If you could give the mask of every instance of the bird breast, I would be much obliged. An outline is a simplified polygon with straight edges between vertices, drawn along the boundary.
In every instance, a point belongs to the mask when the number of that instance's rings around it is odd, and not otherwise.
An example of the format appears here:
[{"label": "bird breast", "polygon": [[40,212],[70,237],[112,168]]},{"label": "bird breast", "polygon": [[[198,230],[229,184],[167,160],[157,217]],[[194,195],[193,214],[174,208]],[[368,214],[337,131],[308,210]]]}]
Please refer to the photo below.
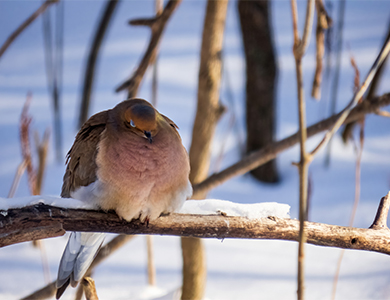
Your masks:
[{"label": "bird breast", "polygon": [[120,137],[106,129],[99,144],[97,159],[98,170],[97,174],[98,180],[96,188],[99,195],[97,199],[100,207],[107,210],[112,209],[116,210],[117,214],[127,220],[140,217],[144,219],[148,218],[152,220],[158,217],[161,213],[172,211],[182,204],[191,193],[188,182],[189,166],[188,156],[178,137],[174,134],[167,134],[161,131],[154,137],[152,143],[130,132],[122,133]]}]

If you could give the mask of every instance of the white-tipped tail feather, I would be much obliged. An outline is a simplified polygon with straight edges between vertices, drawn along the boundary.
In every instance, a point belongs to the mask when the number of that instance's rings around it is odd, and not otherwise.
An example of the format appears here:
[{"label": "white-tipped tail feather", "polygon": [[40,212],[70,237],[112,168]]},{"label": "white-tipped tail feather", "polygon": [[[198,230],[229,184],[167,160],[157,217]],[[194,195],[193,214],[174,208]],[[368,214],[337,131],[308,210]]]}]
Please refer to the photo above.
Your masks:
[{"label": "white-tipped tail feather", "polygon": [[57,289],[61,288],[65,284],[70,283],[74,288],[83,277],[88,269],[104,239],[105,233],[103,233],[72,232],[70,236],[59,265],[58,275],[56,285]]}]

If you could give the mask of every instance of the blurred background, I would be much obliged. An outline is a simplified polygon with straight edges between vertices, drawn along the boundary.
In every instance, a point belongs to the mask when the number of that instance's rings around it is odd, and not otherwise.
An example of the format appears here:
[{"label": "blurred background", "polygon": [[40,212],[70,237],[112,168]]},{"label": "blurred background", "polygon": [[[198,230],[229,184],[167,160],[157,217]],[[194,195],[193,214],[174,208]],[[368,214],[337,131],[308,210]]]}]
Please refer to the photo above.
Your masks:
[{"label": "blurred background", "polygon": [[[59,195],[64,171],[65,156],[77,133],[87,57],[107,1],[61,1],[52,5],[23,31],[0,57],[0,197],[7,197],[17,169],[22,160],[19,138],[19,118],[28,93],[31,97],[29,112],[33,119],[30,128],[41,135],[48,127],[50,134],[47,161],[41,194]],[[353,57],[359,70],[361,83],[375,59],[389,30],[390,18],[390,1],[338,1],[324,0],[326,11],[333,21],[332,31],[326,31],[321,101],[311,98],[311,88],[316,64],[315,27],[303,63],[308,125],[313,124],[341,110],[353,96],[355,70],[349,61]],[[205,240],[208,274],[205,296],[209,299],[294,299],[296,295],[296,243],[279,241],[223,240]],[[171,118],[179,126],[184,145],[189,149],[196,110],[197,88],[203,25],[207,1],[184,0],[171,16],[161,40],[157,63],[157,110]],[[227,11],[222,58],[223,63],[220,101],[226,110],[218,124],[212,148],[210,173],[219,171],[239,160],[254,146],[247,142],[247,118],[246,61],[248,53],[244,46],[238,1],[230,1]],[[135,1],[118,1],[98,54],[88,116],[110,107],[127,98],[127,91],[116,93],[115,89],[129,78],[138,65],[147,47],[150,35],[150,28],[128,25],[130,19],[155,16],[155,1]],[[175,297],[170,293],[181,286],[181,260],[179,237],[155,237],[156,287],[148,287],[146,272],[146,244],[143,237],[137,237],[98,267],[94,275],[100,299],[156,299],[160,297]],[[290,0],[263,1],[263,21],[270,26],[265,31],[270,37],[253,33],[257,40],[264,39],[275,60],[275,75],[270,77],[271,101],[271,133],[254,133],[259,136],[268,135],[271,140],[279,140],[298,131],[298,117],[294,58],[292,54],[293,38]],[[353,129],[354,142],[344,144],[340,134],[333,139],[330,150],[322,150],[310,167],[311,190],[309,220],[347,226],[354,202],[356,182],[355,173],[359,130]],[[207,197],[242,203],[277,202],[290,204],[292,218],[298,217],[298,171],[290,164],[298,159],[298,145],[281,154],[264,173],[273,174],[269,180],[263,172],[237,177],[211,191]],[[390,189],[390,130],[388,118],[369,115],[364,126],[365,137],[361,166],[360,200],[353,226],[367,228],[372,222],[380,199]],[[0,249],[0,299],[15,299],[25,296],[46,284],[45,280],[54,280],[66,239],[62,237],[44,241],[49,271],[43,276],[40,251],[26,243]],[[388,299],[390,292],[390,259],[385,255],[358,251],[346,251],[341,268],[336,299]],[[307,246],[307,299],[331,299],[332,285],[340,250]],[[43,4],[39,1],[2,1],[0,5],[0,48],[15,29]],[[149,66],[137,96],[148,100],[152,99],[153,68]],[[390,72],[385,68],[375,94],[389,93]],[[24,173],[14,197],[29,196],[28,176]],[[303,27],[306,1],[298,1],[300,33]],[[324,135],[320,134],[308,141],[308,148],[312,149]],[[73,299],[71,291],[66,293],[64,299]],[[255,96],[262,100],[263,91]],[[35,151],[32,157],[36,165]],[[260,113],[255,120],[262,118]]]}]

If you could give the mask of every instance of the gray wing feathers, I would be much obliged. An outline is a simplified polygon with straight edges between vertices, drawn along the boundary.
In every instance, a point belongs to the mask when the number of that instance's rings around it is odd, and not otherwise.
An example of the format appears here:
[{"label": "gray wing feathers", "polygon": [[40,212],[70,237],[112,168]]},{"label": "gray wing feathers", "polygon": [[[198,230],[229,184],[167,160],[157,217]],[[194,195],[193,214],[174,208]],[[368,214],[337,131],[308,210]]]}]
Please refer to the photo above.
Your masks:
[{"label": "gray wing feathers", "polygon": [[93,260],[106,235],[102,233],[72,232],[70,236],[66,247],[62,257],[60,263],[56,285],[57,289],[63,286],[70,278],[70,283],[74,288],[85,274]]}]

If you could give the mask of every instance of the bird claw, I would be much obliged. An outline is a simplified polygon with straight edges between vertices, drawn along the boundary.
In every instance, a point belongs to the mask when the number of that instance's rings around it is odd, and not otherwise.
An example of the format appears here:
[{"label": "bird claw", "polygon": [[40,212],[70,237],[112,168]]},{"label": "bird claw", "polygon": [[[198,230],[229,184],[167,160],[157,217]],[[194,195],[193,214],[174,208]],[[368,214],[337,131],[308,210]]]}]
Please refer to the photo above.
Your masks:
[{"label": "bird claw", "polygon": [[150,218],[148,217],[146,217],[144,221],[140,223],[143,225],[146,225],[147,229],[149,226]]}]

